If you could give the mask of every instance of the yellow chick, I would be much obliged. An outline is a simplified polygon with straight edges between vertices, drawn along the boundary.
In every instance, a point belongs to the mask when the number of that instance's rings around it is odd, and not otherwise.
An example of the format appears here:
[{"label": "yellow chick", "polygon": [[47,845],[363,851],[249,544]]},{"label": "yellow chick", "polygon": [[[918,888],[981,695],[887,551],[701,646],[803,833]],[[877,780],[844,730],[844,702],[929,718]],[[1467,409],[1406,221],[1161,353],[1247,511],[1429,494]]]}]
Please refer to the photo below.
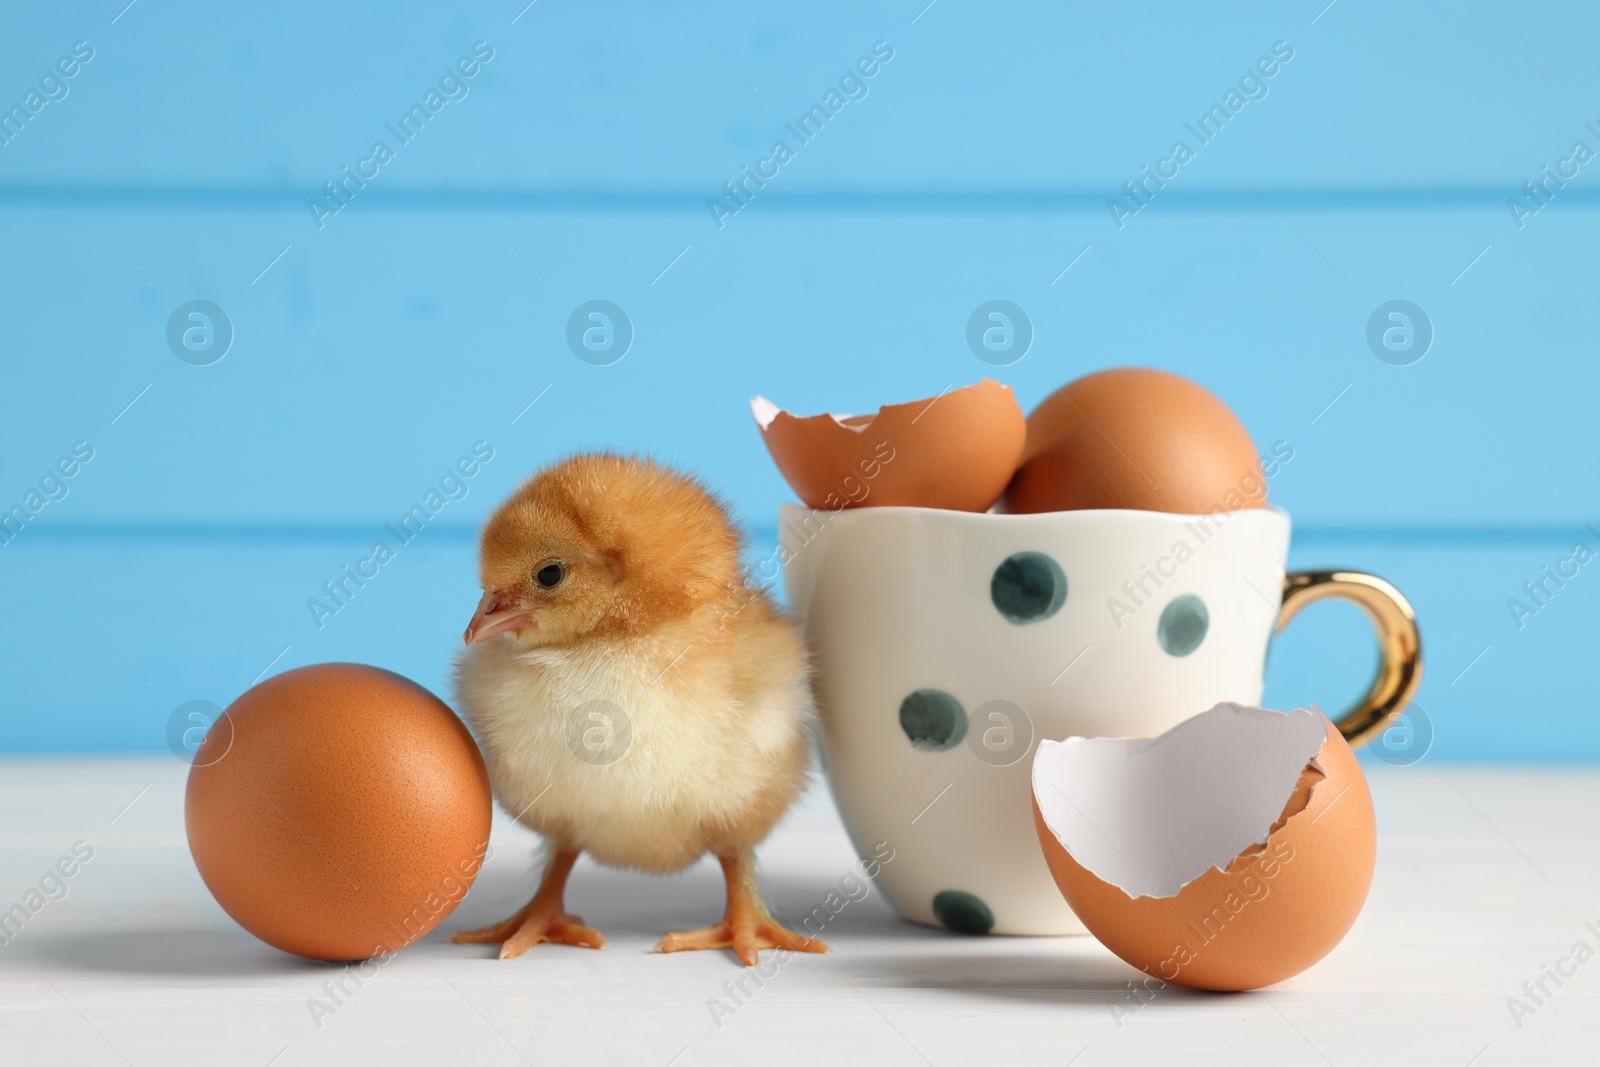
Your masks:
[{"label": "yellow chick", "polygon": [[741,537],[722,505],[697,481],[648,460],[586,453],[539,471],[494,513],[480,537],[482,599],[467,629],[455,677],[458,706],[480,739],[498,802],[547,841],[546,866],[536,894],[527,906],[503,922],[454,935],[457,943],[499,942],[501,959],[516,957],[541,941],[600,948],[605,939],[564,910],[564,885],[580,853],[605,865],[662,874],[679,871],[710,850],[719,858],[728,888],[725,917],[713,927],[664,936],[655,951],[730,948],[747,967],[764,947],[821,953],[827,946],[777,925],[761,900],[755,880],[754,849],[801,793],[807,780],[811,702],[805,646],[796,627],[739,569]]}]

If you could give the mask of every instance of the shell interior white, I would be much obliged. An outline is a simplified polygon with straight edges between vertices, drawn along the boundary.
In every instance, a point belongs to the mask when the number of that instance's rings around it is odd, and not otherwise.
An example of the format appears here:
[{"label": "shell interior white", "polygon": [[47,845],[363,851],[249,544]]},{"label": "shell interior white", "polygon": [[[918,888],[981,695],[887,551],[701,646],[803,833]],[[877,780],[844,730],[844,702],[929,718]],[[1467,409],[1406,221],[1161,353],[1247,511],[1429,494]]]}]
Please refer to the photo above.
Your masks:
[{"label": "shell interior white", "polygon": [[1326,741],[1327,720],[1319,712],[1303,709],[1284,712],[1223,702],[1153,738],[1124,739],[1071,737],[1061,741],[1041,740],[1032,768],[1034,792],[1046,824],[1076,861],[1095,876],[1134,897],[1171,897],[1213,867],[1224,868],[1246,848],[1266,841],[1305,768]]}]

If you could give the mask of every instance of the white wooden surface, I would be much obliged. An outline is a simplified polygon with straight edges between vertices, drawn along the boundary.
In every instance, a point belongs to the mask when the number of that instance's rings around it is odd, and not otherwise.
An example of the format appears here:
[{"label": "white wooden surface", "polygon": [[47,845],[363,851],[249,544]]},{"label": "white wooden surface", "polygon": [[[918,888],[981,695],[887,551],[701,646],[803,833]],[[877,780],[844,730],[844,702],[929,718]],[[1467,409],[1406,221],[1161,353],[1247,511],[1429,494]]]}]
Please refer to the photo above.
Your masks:
[{"label": "white wooden surface", "polygon": [[[285,956],[244,935],[211,900],[190,863],[182,830],[183,765],[164,759],[0,762],[0,904],[19,899],[77,839],[90,843],[95,855],[12,941],[0,946],[0,1063],[56,1065],[450,1063],[496,1065],[606,1062],[685,1067],[714,1063],[1052,1064],[1181,1063],[1351,1065],[1593,1062],[1600,1033],[1600,962],[1588,961],[1517,1027],[1506,1002],[1581,940],[1600,950],[1600,861],[1600,771],[1451,767],[1371,768],[1381,831],[1378,873],[1367,909],[1349,938],[1317,968],[1265,993],[1208,996],[1167,989],[1128,1015],[1131,970],[1088,939],[968,938],[917,927],[899,920],[878,893],[846,907],[826,930],[833,953],[794,959],[718,1026],[707,1004],[743,973],[726,953],[647,954],[661,932],[709,923],[720,911],[720,882],[709,862],[665,881],[579,866],[569,903],[611,940],[604,952],[545,946],[504,964],[479,947],[448,944],[447,931],[503,917],[530,894],[535,841],[518,828],[497,825],[494,860],[444,929],[402,954],[317,1027],[307,1003],[338,970]],[[778,912],[797,916],[818,905],[855,859],[824,791],[816,791],[782,826],[761,854],[766,886]]]}]

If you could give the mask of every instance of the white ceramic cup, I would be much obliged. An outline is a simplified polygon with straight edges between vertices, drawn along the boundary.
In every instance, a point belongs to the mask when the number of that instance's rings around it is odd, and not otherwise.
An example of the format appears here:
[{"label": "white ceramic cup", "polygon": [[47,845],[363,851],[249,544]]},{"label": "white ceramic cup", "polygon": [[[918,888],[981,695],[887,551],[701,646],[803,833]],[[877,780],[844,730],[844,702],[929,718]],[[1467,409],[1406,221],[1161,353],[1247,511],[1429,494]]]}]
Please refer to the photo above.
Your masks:
[{"label": "white ceramic cup", "polygon": [[822,512],[787,504],[779,513],[780,551],[789,603],[804,621],[813,658],[824,766],[846,828],[863,859],[886,841],[895,852],[877,880],[908,919],[965,931],[1039,935],[1082,932],[1042,859],[1031,816],[1030,758],[1039,737],[1152,736],[1222,701],[1258,703],[1269,637],[1302,603],[1328,595],[1351,597],[1370,613],[1383,635],[1410,620],[1410,656],[1388,652],[1369,699],[1345,720],[1381,727],[1414,691],[1420,669],[1410,605],[1382,580],[1344,571],[1285,578],[1291,521],[1280,509],[1255,509],[1200,517],[1118,509],[1007,516],[893,506]]}]

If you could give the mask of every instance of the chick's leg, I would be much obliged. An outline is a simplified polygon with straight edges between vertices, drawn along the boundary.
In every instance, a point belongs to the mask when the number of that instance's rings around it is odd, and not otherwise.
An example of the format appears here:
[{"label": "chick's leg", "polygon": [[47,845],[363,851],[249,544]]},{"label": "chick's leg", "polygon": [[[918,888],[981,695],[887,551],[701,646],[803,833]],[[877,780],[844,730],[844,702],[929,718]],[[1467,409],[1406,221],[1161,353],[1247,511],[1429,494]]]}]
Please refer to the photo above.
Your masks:
[{"label": "chick's leg", "polygon": [[822,953],[828,951],[825,942],[792,932],[777,924],[768,913],[759,895],[753,876],[745,873],[753,869],[752,856],[742,852],[736,860],[726,855],[720,857],[727,888],[727,901],[724,918],[714,926],[694,931],[668,934],[654,947],[655,953],[730,947],[746,966],[754,966],[759,960],[759,949],[780,949],[796,952]]},{"label": "chick's leg", "polygon": [[606,943],[603,935],[582,925],[581,920],[565,912],[563,902],[565,885],[579,854],[577,849],[553,848],[537,891],[533,899],[513,916],[499,923],[478,929],[458,932],[452,937],[455,943],[475,943],[502,942],[499,958],[508,959],[518,956],[538,943],[548,942],[600,949]]}]

